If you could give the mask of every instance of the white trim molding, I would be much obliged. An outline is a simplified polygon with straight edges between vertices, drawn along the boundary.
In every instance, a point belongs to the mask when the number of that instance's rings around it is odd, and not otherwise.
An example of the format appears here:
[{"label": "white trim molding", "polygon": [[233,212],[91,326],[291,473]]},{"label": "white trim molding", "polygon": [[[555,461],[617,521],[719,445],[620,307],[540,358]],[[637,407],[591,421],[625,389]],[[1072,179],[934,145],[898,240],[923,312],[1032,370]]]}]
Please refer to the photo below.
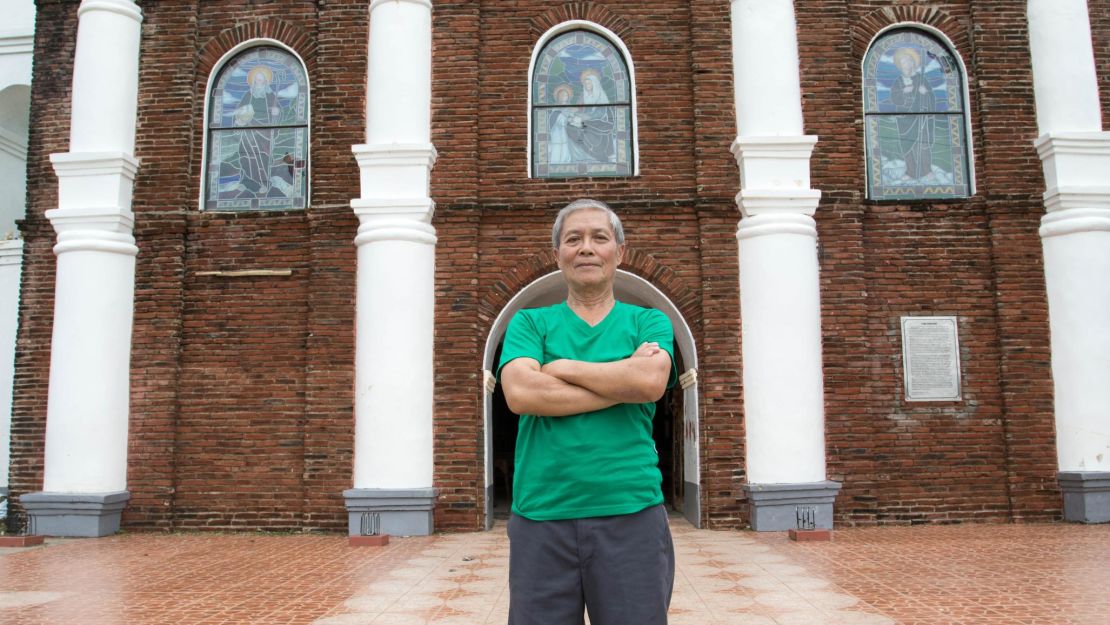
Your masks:
[{"label": "white trim molding", "polygon": [[28,147],[27,139],[0,126],[0,153],[5,153],[21,160],[25,161]]},{"label": "white trim molding", "polygon": [[17,31],[0,31],[0,56],[11,55],[33,55],[34,37],[33,32]]}]

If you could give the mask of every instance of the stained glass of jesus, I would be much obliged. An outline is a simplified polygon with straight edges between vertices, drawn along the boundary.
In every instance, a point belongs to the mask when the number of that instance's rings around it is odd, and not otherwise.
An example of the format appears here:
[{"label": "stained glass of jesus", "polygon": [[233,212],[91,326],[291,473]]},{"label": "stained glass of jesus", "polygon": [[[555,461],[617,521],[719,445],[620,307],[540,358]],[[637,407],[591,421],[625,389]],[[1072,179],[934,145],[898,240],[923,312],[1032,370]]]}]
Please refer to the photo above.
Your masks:
[{"label": "stained glass of jesus", "polygon": [[223,211],[303,209],[307,204],[309,143],[308,122],[309,107],[307,78],[301,62],[289,52],[272,46],[259,46],[248,49],[226,63],[213,83],[209,99],[208,158],[205,175],[205,209]]}]

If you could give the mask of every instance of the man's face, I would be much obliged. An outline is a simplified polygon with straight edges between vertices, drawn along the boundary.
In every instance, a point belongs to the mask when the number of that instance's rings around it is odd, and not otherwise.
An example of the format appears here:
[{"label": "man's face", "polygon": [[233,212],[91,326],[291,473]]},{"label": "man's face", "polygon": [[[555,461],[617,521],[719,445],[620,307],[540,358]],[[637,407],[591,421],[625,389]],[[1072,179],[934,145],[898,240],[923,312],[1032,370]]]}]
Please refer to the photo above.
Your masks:
[{"label": "man's face", "polygon": [[569,286],[594,286],[604,284],[612,285],[616,270],[623,257],[624,245],[618,244],[608,217],[604,211],[592,209],[580,209],[567,216],[564,221],[557,252],[558,264]]}]

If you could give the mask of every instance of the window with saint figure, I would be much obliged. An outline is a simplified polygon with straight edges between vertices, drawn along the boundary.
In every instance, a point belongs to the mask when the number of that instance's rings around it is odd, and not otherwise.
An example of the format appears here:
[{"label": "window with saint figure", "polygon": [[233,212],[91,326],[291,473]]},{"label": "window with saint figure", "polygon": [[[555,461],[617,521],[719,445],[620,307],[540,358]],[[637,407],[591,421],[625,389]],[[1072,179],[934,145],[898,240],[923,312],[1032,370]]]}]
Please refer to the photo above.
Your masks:
[{"label": "window with saint figure", "polygon": [[309,98],[307,77],[301,61],[281,48],[263,45],[249,48],[234,57],[221,67],[209,94],[207,154],[204,209],[222,211],[302,209],[306,207],[308,194],[309,134],[308,124]]},{"label": "window with saint figure", "polygon": [[537,58],[532,81],[532,174],[536,177],[630,176],[634,171],[634,157],[631,84],[627,64],[618,49],[603,36],[588,30],[573,30],[554,37],[545,45]]},{"label": "window with saint figure", "polygon": [[971,190],[964,79],[958,61],[947,47],[924,31],[910,28],[892,31],[879,37],[867,52],[863,69],[868,196],[872,199],[883,200],[960,198],[970,195]]}]

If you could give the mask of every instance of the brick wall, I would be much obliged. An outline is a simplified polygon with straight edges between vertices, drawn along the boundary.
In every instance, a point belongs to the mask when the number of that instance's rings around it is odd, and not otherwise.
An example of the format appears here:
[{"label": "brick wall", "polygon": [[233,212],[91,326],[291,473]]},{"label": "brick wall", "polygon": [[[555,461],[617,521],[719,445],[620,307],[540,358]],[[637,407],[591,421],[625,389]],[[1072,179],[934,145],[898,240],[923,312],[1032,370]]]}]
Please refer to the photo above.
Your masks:
[{"label": "brick wall", "polygon": [[19,495],[42,490],[46,411],[54,298],[54,230],[44,215],[46,210],[57,207],[57,184],[48,155],[69,149],[70,87],[75,45],[76,5],[59,1],[38,3],[37,10],[27,161],[28,165],[26,218],[19,224],[24,243],[11,424],[10,515],[16,524],[23,523],[23,510],[18,501]]},{"label": "brick wall", "polygon": [[[868,0],[797,0],[805,132],[820,136],[812,161],[813,186],[823,192],[819,213],[828,476],[845,484],[836,507],[837,524],[1059,519],[1046,306],[1037,225],[1043,211],[1024,6],[1019,0],[915,3]],[[133,352],[128,528],[343,530],[346,520],[341,491],[350,486],[353,455],[354,217],[347,202],[360,193],[350,145],[364,142],[367,6],[355,0],[269,3],[145,1],[137,148],[142,163],[133,198],[139,247]],[[477,530],[485,517],[481,362],[493,321],[509,299],[529,282],[555,269],[548,238],[553,214],[570,199],[589,196],[611,202],[626,222],[629,250],[624,268],[652,282],[682,310],[698,346],[703,519],[710,528],[739,528],[747,522],[736,225],[737,166],[728,148],[736,133],[732,93],[729,4],[719,0],[550,3],[458,0],[434,3],[433,142],[440,154],[431,179],[437,232],[434,437],[437,528]],[[860,64],[867,45],[878,29],[900,21],[921,21],[947,34],[968,69],[977,194],[967,201],[875,202],[864,199]],[[226,51],[253,37],[272,37],[292,47],[307,62],[312,92],[312,196],[309,210],[280,213],[199,213],[205,89],[210,71]],[[534,44],[549,27],[569,19],[592,19],[622,36],[635,65],[641,175],[633,178],[546,180],[527,178],[527,75]],[[75,3],[43,0],[39,9],[30,147],[26,252],[13,419],[12,495],[40,489],[53,295],[53,230],[42,214],[56,205],[56,184],[47,155],[67,149],[69,85],[76,23]],[[899,317],[914,313],[958,316],[965,400],[945,403],[906,403],[903,398]],[[1107,0],[1091,0],[1097,56],[1103,67],[1110,52]],[[202,272],[287,268],[291,275],[227,278]],[[1105,112],[1110,84],[1103,74],[1101,86]]]},{"label": "brick wall", "polygon": [[[1030,144],[1036,133],[1023,2],[939,2],[926,4],[875,2],[798,3],[806,131],[822,137],[813,159],[814,184],[825,193],[818,215],[821,245],[829,476],[844,482],[837,508],[838,523],[903,523],[1058,518],[1061,504],[1054,485],[1055,460],[1046,309],[1037,227],[1040,214],[1040,162]],[[860,115],[862,58],[871,39],[885,26],[904,21],[925,23],[948,36],[967,67],[977,190],[974,198],[957,202],[874,202],[866,200]],[[923,314],[956,315],[959,320],[964,401],[958,402],[905,403],[902,376],[899,317]]]}]

